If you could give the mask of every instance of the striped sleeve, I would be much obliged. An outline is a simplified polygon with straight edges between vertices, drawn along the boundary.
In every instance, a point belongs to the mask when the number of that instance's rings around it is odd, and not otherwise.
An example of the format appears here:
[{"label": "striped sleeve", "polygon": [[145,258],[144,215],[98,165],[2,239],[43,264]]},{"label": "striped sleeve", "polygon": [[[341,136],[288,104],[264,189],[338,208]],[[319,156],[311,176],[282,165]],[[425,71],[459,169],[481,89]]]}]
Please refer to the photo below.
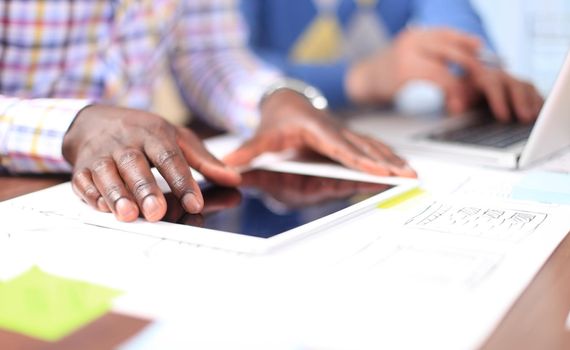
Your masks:
[{"label": "striped sleeve", "polygon": [[15,173],[54,173],[69,172],[72,168],[62,156],[62,145],[64,136],[78,112],[88,104],[88,100],[68,99],[22,99],[4,96],[0,95],[0,153],[1,167],[5,170]]},{"label": "striped sleeve", "polygon": [[263,63],[249,51],[247,44],[247,30],[236,0],[198,0],[196,1],[185,1],[184,10],[177,33],[178,37],[172,67],[179,84],[189,105],[210,123],[229,131],[250,135],[259,123],[259,101],[268,87],[281,77],[279,72]]}]

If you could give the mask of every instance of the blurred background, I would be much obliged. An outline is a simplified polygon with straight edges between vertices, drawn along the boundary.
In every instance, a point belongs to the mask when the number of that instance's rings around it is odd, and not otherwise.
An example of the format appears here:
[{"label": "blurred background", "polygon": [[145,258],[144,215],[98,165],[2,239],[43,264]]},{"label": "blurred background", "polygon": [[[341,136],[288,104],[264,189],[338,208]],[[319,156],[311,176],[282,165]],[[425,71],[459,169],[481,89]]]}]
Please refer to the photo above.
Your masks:
[{"label": "blurred background", "polygon": [[570,45],[570,0],[472,0],[475,7],[479,10],[505,64],[512,73],[529,80],[533,81],[545,96],[550,90]]}]

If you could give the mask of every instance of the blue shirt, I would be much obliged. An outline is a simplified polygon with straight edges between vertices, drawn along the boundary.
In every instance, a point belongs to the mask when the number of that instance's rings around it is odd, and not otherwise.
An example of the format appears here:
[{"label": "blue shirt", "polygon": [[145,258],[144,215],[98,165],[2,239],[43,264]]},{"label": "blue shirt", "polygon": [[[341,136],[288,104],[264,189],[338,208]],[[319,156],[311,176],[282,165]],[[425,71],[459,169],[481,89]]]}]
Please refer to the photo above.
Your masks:
[{"label": "blue shirt", "polygon": [[[317,14],[312,0],[242,0],[242,10],[251,30],[250,43],[255,52],[266,61],[282,70],[285,74],[305,81],[321,89],[333,107],[343,107],[349,104],[344,88],[344,79],[350,64],[343,60],[329,64],[307,64],[293,62],[290,58],[290,53],[297,41]],[[469,0],[380,0],[375,11],[384,24],[390,36],[394,37],[410,23],[424,27],[445,26],[457,29],[481,37],[489,48],[493,48],[485,32],[480,18],[473,8]],[[340,4],[336,12],[341,26],[345,27],[357,8],[354,0],[339,0]]]}]

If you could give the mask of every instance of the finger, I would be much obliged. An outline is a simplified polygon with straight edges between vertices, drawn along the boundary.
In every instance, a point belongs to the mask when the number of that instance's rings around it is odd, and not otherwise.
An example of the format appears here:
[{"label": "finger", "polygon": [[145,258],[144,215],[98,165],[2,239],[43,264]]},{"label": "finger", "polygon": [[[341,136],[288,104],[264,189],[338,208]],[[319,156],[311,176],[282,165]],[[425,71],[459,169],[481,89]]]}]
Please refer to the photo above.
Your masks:
[{"label": "finger", "polygon": [[150,170],[150,166],[145,156],[140,150],[134,149],[123,149],[113,154],[113,158],[117,167],[121,177],[135,199],[146,220],[153,222],[159,221],[165,215],[167,208],[167,203]]},{"label": "finger", "polygon": [[533,106],[535,113],[536,117],[534,118],[536,119],[540,113],[543,107],[544,103],[544,99],[536,89],[533,85],[533,94],[532,92],[533,98]]},{"label": "finger", "polygon": [[389,165],[384,161],[379,161],[371,158],[341,135],[337,128],[332,127],[327,124],[320,125],[308,130],[303,135],[304,143],[317,151],[335,160],[348,167],[381,176],[388,176],[393,175]]},{"label": "finger", "polygon": [[449,92],[449,93],[446,97],[446,105],[448,112],[452,115],[460,115],[468,111],[468,110],[473,104],[475,95],[472,93],[471,84],[464,80],[462,80],[462,84],[454,90]]},{"label": "finger", "polygon": [[424,69],[418,74],[418,78],[432,81],[443,90],[445,95],[448,100],[452,97],[462,93],[465,90],[463,81],[458,77],[452,74],[452,73],[447,66],[437,62],[426,60],[423,64]]},{"label": "finger", "polygon": [[118,220],[128,222],[136,220],[139,214],[138,206],[132,200],[129,192],[120,176],[113,159],[109,157],[99,159],[95,162],[91,170],[93,181],[95,185],[103,197],[107,205],[115,215]]},{"label": "finger", "polygon": [[72,177],[72,187],[75,193],[85,202],[95,209],[104,212],[111,212],[105,201],[98,190],[93,182],[92,178],[91,173],[88,169],[84,169],[74,173]]},{"label": "finger", "polygon": [[469,77],[464,76],[454,83],[458,85],[451,91],[449,91],[445,101],[447,110],[452,115],[461,115],[465,113],[474,106],[481,97],[481,93],[480,92],[469,78]]},{"label": "finger", "polygon": [[193,178],[188,164],[184,156],[178,146],[165,140],[151,139],[146,142],[144,146],[145,153],[161,174],[169,185],[172,191],[180,201],[185,210],[191,213],[197,213],[201,211],[204,204],[202,195],[198,185]]},{"label": "finger", "polygon": [[509,93],[512,105],[517,118],[519,120],[526,123],[530,122],[534,118],[533,103],[534,103],[533,98],[531,94],[531,88],[528,84],[524,83],[512,78],[505,78],[508,79],[507,84],[508,93]]},{"label": "finger", "polygon": [[358,147],[365,153],[372,158],[378,161],[385,161],[391,168],[391,172],[398,176],[409,177],[417,177],[416,173],[407,163],[404,159],[397,156],[391,148],[382,143],[368,137],[347,131],[344,136]]},{"label": "finger", "polygon": [[535,86],[531,84],[528,84],[529,87],[527,91],[528,95],[528,98],[531,102],[531,112],[532,110],[531,116],[532,116],[530,120],[528,121],[532,122],[536,120],[538,116],[539,115],[544,103],[544,99],[543,98],[537,90]]},{"label": "finger", "polygon": [[478,52],[480,48],[480,41],[473,37],[455,31],[442,29],[444,30],[435,30],[432,32],[426,32],[425,40],[419,40],[419,48],[426,54],[439,60],[447,63],[452,62],[457,64],[464,68],[475,72],[483,66],[478,58]]},{"label": "finger", "polygon": [[481,49],[482,43],[478,37],[456,30],[448,28],[438,28],[434,29],[424,30],[424,39],[421,43],[433,43],[433,46],[439,46],[445,43],[451,43],[469,52],[477,53]]},{"label": "finger", "polygon": [[463,49],[450,43],[446,43],[441,45],[435,46],[433,42],[424,47],[424,51],[428,56],[445,63],[454,63],[471,72],[478,72],[483,66],[477,57],[476,53],[471,52]]},{"label": "finger", "polygon": [[406,163],[404,160],[396,156],[389,147],[383,144],[378,142],[377,146],[372,144],[372,140],[365,136],[357,134],[349,130],[345,130],[343,133],[344,137],[358,147],[365,153],[371,157],[375,159],[382,160],[386,160],[397,166],[402,166]]},{"label": "finger", "polygon": [[[384,146],[386,149],[383,154],[388,158],[390,164],[393,164],[394,166],[392,170],[396,176],[412,178],[417,178],[417,172],[402,158],[398,156],[388,147]],[[381,143],[374,140],[369,142],[370,144],[370,149],[377,149],[378,145]]]},{"label": "finger", "polygon": [[443,90],[445,98],[445,106],[447,111],[452,115],[456,115],[464,113],[469,108],[469,99],[466,84],[462,79],[456,76],[446,67],[442,67],[438,65],[433,65],[425,71],[425,79],[428,79],[432,81]]},{"label": "finger", "polygon": [[253,136],[252,138],[246,141],[239,147],[235,150],[226,156],[225,156],[223,160],[226,164],[237,167],[247,165],[254,159],[258,156],[265,152],[271,151],[274,147],[271,147],[270,137],[266,137],[258,134]]},{"label": "finger", "polygon": [[505,82],[498,76],[498,72],[490,73],[478,76],[474,76],[477,85],[481,90],[487,101],[493,113],[498,120],[504,122],[510,121],[511,116],[507,93],[506,91]]},{"label": "finger", "polygon": [[205,176],[207,178],[218,184],[226,186],[236,186],[241,182],[241,177],[239,173],[222,162],[215,157],[207,150],[202,142],[191,132],[187,129],[179,128],[180,138],[178,143],[189,165]]}]

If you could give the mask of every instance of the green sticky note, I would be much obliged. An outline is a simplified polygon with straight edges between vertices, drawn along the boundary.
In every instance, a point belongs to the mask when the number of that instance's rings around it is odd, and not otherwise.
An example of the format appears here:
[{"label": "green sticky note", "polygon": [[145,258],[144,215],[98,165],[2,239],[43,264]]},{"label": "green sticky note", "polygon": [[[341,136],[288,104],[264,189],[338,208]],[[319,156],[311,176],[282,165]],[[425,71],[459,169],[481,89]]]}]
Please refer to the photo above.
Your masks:
[{"label": "green sticky note", "polygon": [[121,293],[112,289],[80,281],[55,276],[44,272],[37,267],[33,267],[23,274],[11,280],[0,282],[0,328],[16,332],[47,341],[56,341],[103,315],[110,309],[112,300]]}]

